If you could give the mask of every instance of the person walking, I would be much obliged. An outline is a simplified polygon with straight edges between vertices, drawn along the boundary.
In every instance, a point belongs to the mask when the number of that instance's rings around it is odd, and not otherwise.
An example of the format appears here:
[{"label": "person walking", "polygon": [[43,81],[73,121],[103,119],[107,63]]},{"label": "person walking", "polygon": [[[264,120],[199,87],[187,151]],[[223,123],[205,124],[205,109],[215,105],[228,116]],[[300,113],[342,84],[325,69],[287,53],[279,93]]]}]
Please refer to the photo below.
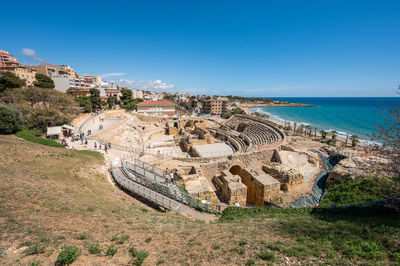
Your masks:
[{"label": "person walking", "polygon": [[104,148],[105,152],[106,154],[107,152],[107,146],[106,144]]},{"label": "person walking", "polygon": [[97,149],[97,144],[98,143],[94,142],[94,148]]}]

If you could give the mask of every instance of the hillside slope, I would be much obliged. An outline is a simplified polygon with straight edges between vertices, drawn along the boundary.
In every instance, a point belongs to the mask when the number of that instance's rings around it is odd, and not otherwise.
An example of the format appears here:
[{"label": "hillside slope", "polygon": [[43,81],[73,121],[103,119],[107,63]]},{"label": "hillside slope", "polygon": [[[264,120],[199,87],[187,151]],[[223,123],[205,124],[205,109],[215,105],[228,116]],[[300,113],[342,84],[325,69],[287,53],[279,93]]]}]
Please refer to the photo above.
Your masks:
[{"label": "hillside slope", "polygon": [[[143,260],[145,265],[163,264],[168,265],[205,265],[271,263],[277,264],[306,263],[355,264],[370,261],[386,263],[400,261],[400,228],[399,216],[390,215],[379,217],[342,217],[335,219],[326,219],[327,216],[316,215],[308,210],[278,210],[256,213],[248,216],[233,212],[226,213],[220,222],[207,224],[173,212],[163,213],[150,208],[118,189],[111,181],[103,164],[103,157],[95,153],[66,150],[28,142],[13,136],[0,136],[0,254],[6,249],[6,257],[0,257],[0,263],[6,265],[27,265],[37,261],[44,265],[54,265],[63,246],[74,246],[79,248],[81,254],[72,265],[126,265],[137,260],[128,251],[133,246],[140,251],[148,250],[149,256]],[[106,251],[111,244],[118,248],[115,256],[107,256]]]}]

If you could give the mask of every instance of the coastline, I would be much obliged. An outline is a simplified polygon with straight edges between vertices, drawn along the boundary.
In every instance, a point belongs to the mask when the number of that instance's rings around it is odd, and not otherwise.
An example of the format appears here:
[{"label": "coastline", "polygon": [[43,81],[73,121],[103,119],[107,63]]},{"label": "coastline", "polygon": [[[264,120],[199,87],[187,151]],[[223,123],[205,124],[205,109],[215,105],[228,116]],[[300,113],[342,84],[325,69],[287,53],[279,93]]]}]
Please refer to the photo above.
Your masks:
[{"label": "coastline", "polygon": [[[356,147],[356,149],[372,145],[379,144],[379,143],[369,140],[364,139],[360,137],[359,140],[358,147]],[[346,139],[346,135],[340,134],[342,132],[338,131],[337,130],[338,134],[336,139],[338,143],[339,142],[344,144]],[[270,116],[267,119],[283,127],[285,126],[285,123],[281,120],[275,119]],[[255,108],[260,106],[255,106],[257,107],[241,107],[245,112],[247,115],[251,115],[255,113],[255,111],[252,111],[251,108]],[[293,125],[294,121],[299,125],[303,124],[304,125],[308,125],[312,126],[311,124],[305,123],[300,123],[295,121],[288,120],[286,121],[289,122]],[[322,137],[318,129],[317,134],[316,133],[317,138],[321,138]],[[312,136],[311,138],[307,137],[303,136],[303,137],[308,138],[313,141],[317,141]],[[349,138],[349,143],[350,141],[350,135],[351,137],[350,133],[348,136]],[[351,148],[349,145],[347,148]],[[301,107],[305,107],[303,106],[298,106]],[[261,106],[264,107],[266,106]],[[295,106],[290,106],[293,107]]]},{"label": "coastline", "polygon": [[243,108],[248,108],[267,107],[319,107],[316,105],[305,104],[297,103],[259,103],[261,104],[253,103],[243,103],[245,104],[240,104],[240,107]]}]

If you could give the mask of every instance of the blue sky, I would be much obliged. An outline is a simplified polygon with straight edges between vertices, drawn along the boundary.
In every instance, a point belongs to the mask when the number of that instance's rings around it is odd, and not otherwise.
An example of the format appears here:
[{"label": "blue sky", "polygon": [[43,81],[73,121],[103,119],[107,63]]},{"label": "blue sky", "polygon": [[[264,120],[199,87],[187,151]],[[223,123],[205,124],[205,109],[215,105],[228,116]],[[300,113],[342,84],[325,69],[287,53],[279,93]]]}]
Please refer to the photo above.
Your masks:
[{"label": "blue sky", "polygon": [[194,94],[204,94],[258,96],[396,96],[396,89],[400,82],[400,1],[284,1],[205,1],[71,1],[64,2],[44,1],[6,1],[1,3],[2,9],[0,20],[0,49],[7,50],[20,58],[20,62],[31,64],[43,60],[58,64],[69,64],[80,73],[102,75],[107,79],[122,79],[129,84],[152,84],[170,90],[188,91]]}]

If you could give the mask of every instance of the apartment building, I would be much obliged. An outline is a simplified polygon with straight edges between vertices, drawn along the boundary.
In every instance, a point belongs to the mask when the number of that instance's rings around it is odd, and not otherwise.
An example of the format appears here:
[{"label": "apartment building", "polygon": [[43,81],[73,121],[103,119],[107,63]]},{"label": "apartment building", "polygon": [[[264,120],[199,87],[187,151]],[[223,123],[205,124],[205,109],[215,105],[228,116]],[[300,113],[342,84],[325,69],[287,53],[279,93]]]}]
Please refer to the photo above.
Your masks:
[{"label": "apartment building", "polygon": [[25,66],[21,65],[18,61],[18,58],[11,55],[8,51],[0,50],[0,71],[8,71],[13,73],[21,79],[25,80],[26,82],[26,86],[33,86],[33,82],[36,81],[36,70],[35,70],[30,67]]},{"label": "apartment building", "polygon": [[228,101],[228,99],[223,97],[220,97],[216,99],[204,100],[203,103],[203,112],[209,114],[216,115],[220,115],[225,114]]},{"label": "apartment building", "polygon": [[18,60],[18,58],[11,55],[8,51],[0,50],[0,67],[16,65],[19,65]]},{"label": "apartment building", "polygon": [[155,115],[166,115],[170,116],[175,115],[175,104],[172,102],[168,100],[152,101],[148,100],[150,101],[144,101],[138,104],[137,105],[137,112],[142,114]]}]

